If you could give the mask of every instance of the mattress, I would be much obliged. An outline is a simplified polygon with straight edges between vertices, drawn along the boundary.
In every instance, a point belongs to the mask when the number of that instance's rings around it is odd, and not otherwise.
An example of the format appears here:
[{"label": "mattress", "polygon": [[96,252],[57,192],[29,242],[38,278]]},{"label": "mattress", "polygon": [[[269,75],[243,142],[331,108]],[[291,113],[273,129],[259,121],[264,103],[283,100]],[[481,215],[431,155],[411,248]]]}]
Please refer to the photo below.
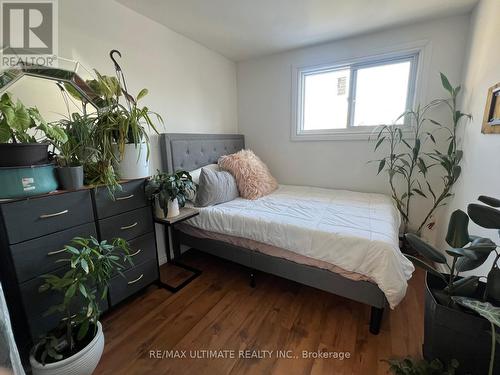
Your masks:
[{"label": "mattress", "polygon": [[392,309],[405,297],[408,282],[414,270],[412,263],[400,253],[398,235],[400,223],[400,217],[390,197],[380,194],[376,194],[298,186],[281,185],[278,189],[269,195],[254,201],[240,198],[218,205],[199,209],[201,214],[187,221],[190,226],[206,231],[254,241],[289,251],[301,256],[330,264],[342,270],[365,277],[378,285],[386,297]]},{"label": "mattress", "polygon": [[304,256],[300,254],[270,245],[249,239],[212,232],[194,227],[188,224],[181,223],[176,225],[176,229],[193,237],[215,240],[247,249],[253,250],[271,256],[285,259],[297,263],[324,269],[338,274],[354,281],[363,281],[374,282],[369,277],[353,272],[347,271],[330,263]]}]

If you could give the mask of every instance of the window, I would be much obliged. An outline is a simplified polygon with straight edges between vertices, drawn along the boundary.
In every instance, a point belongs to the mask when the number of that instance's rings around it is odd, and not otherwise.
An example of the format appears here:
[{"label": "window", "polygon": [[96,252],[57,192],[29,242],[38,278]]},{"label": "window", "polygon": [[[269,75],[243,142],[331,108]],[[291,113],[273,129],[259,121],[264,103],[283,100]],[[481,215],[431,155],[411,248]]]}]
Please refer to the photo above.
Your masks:
[{"label": "window", "polygon": [[405,110],[412,107],[415,96],[417,65],[419,53],[414,53],[375,59],[366,59],[348,64],[338,65],[327,65],[313,67],[297,68],[294,87],[296,95],[296,104],[293,109],[292,139],[328,139],[353,135],[360,135],[364,136],[372,131],[372,127],[380,125],[404,125],[404,118],[398,118]]}]

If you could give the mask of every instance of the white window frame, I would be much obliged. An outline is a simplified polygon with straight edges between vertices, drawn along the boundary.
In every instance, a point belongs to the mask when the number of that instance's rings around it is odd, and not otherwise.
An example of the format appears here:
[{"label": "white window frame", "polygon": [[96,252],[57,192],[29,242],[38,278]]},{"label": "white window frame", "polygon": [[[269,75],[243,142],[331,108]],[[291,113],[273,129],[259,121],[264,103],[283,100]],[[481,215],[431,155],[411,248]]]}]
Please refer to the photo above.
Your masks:
[{"label": "white window frame", "polygon": [[[292,67],[291,140],[296,141],[350,140],[367,139],[378,125],[368,126],[353,126],[354,116],[357,69],[394,63],[401,61],[411,61],[406,108],[409,109],[414,107],[416,102],[420,99],[420,84],[424,55],[424,45],[419,45],[418,47],[361,58],[311,65],[296,66]],[[348,116],[346,128],[338,129],[304,130],[304,80],[307,75],[344,69],[351,68],[348,101],[349,99]],[[404,131],[409,131],[409,125],[406,123],[398,126]]]}]

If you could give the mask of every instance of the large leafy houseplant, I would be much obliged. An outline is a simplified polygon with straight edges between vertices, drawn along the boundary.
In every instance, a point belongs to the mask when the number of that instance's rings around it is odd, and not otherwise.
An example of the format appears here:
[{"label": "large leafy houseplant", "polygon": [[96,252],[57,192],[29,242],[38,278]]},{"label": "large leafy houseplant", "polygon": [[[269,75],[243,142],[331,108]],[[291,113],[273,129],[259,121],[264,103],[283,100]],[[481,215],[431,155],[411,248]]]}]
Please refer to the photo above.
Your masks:
[{"label": "large leafy houseplant", "polygon": [[[445,242],[451,247],[445,251],[452,258],[451,266],[444,254],[427,243],[414,234],[406,234],[406,238],[411,245],[425,260],[407,255],[413,263],[442,280],[445,287],[441,290],[434,290],[433,293],[441,304],[450,308],[461,311],[460,306],[464,306],[478,313],[491,322],[492,346],[489,371],[492,375],[495,355],[495,341],[496,337],[495,326],[500,326],[500,308],[491,304],[500,305],[500,270],[498,264],[500,257],[497,244],[490,239],[471,235],[468,231],[469,218],[475,223],[483,228],[500,230],[500,204],[500,200],[481,195],[478,199],[484,204],[473,203],[468,205],[467,214],[460,210],[454,211],[451,216]],[[486,279],[486,284],[484,290],[480,287],[480,277],[473,275],[460,277],[461,272],[472,271],[484,264],[493,252],[493,261]],[[431,263],[443,264],[447,269],[448,274],[441,274]]]},{"label": "large leafy houseplant", "polygon": [[[470,120],[470,115],[462,113],[458,108],[457,98],[461,90],[461,86],[453,87],[446,76],[441,73],[441,82],[449,97],[445,99],[437,99],[424,106],[419,105],[416,109],[407,111],[401,115],[409,125],[409,131],[404,132],[400,127],[385,125],[378,128],[376,132],[376,141],[374,152],[385,145],[388,152],[384,157],[378,160],[378,174],[384,171],[387,175],[392,197],[402,217],[404,225],[404,233],[408,230],[412,197],[417,196],[432,200],[432,205],[415,231],[419,234],[437,209],[446,204],[447,199],[452,196],[452,188],[458,179],[461,171],[460,164],[464,152],[459,148],[457,131],[464,118]],[[443,106],[449,110],[451,120],[449,124],[442,124],[430,118],[431,111],[438,107]],[[432,187],[427,174],[431,168],[439,168],[443,184],[439,191]],[[443,153],[437,147],[437,139],[440,139],[440,133],[444,134],[447,150]]]},{"label": "large leafy houseplant", "polygon": [[67,139],[65,132],[60,128],[46,122],[36,108],[26,107],[20,100],[15,101],[10,93],[4,93],[0,98],[0,166],[7,167],[27,166],[48,163],[48,151],[49,141],[65,142]]},{"label": "large leafy houseplant", "polygon": [[47,315],[54,314],[62,315],[59,326],[44,337],[35,347],[33,355],[36,360],[42,364],[56,362],[74,355],[93,339],[97,331],[97,324],[100,313],[100,301],[106,299],[108,287],[108,283],[115,271],[120,273],[124,266],[125,262],[131,262],[128,243],[122,239],[114,239],[110,244],[106,241],[100,242],[93,237],[87,238],[75,237],[70,245],[66,245],[65,249],[69,259],[62,260],[69,262],[70,269],[61,276],[51,274],[43,275],[44,282],[40,288],[40,293],[49,291],[60,295],[62,299],[61,303],[53,306],[46,312]]},{"label": "large leafy houseplant", "polygon": [[27,107],[19,100],[15,101],[10,93],[4,93],[0,99],[0,143],[36,143],[44,138],[60,142],[64,142],[67,138],[65,132],[57,126],[53,126],[45,121],[36,108],[32,107]]}]

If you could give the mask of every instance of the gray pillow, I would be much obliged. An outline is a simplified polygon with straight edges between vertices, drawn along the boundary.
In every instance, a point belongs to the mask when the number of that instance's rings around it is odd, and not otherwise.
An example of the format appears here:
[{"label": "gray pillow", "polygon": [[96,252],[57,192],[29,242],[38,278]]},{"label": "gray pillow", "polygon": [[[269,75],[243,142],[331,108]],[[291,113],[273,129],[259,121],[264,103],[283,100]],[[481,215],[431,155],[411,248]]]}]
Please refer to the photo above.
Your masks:
[{"label": "gray pillow", "polygon": [[202,168],[199,180],[199,184],[196,195],[196,200],[195,205],[198,207],[205,207],[231,201],[239,196],[235,178],[227,171],[217,171],[207,168]]}]

